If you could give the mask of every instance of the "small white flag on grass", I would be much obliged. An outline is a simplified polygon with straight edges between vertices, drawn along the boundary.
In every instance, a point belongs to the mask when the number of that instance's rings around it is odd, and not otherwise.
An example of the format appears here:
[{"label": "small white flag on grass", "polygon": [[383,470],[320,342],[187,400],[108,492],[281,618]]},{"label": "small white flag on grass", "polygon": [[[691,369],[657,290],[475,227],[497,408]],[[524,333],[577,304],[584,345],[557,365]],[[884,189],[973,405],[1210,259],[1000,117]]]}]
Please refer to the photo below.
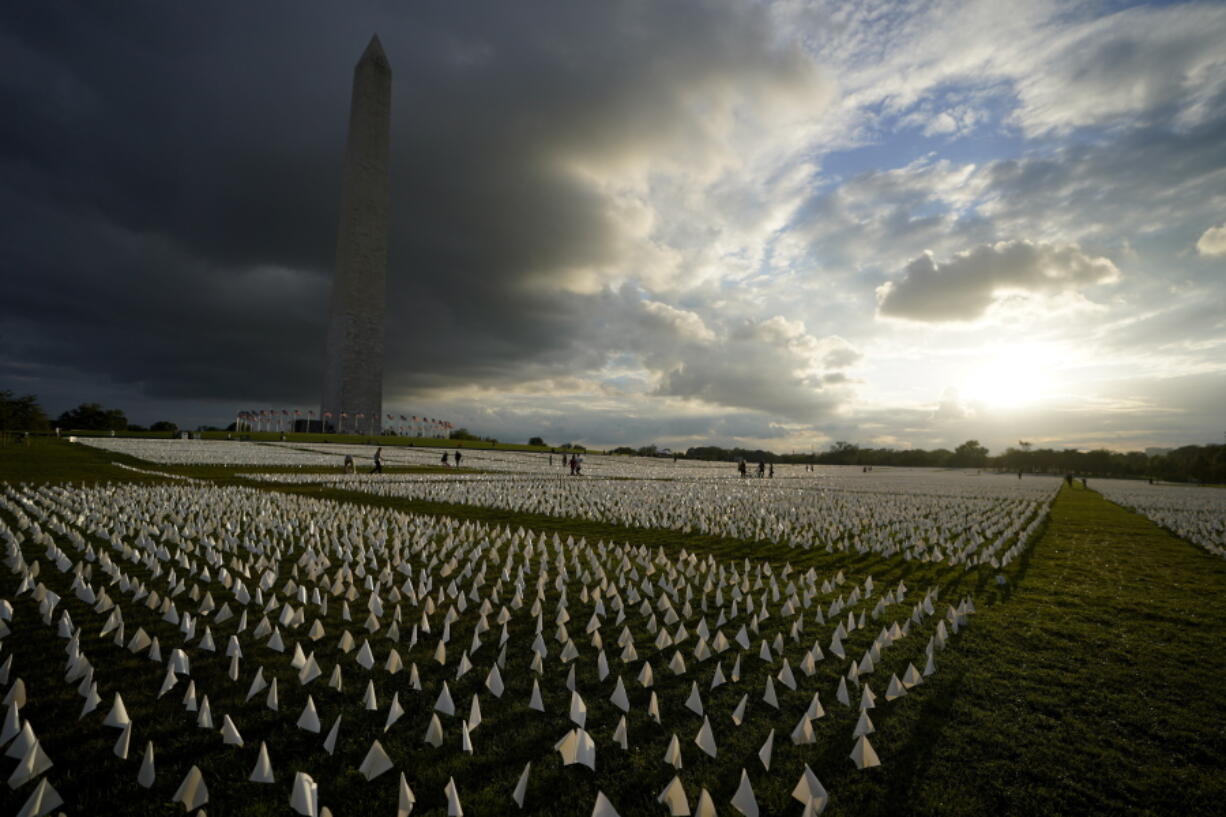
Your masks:
[{"label": "small white flag on grass", "polygon": [[717,748],[712,728],[708,717],[704,715],[703,724],[695,738],[695,742],[698,747],[712,758],[717,758]]},{"label": "small white flag on grass", "polygon": [[590,735],[582,728],[571,729],[554,747],[561,755],[563,765],[579,764],[584,765],[595,772],[596,754],[595,744]]},{"label": "small white flag on grass", "polygon": [[792,732],[790,738],[795,745],[808,745],[816,742],[816,739],[811,720],[806,713],[801,718]]},{"label": "small white flag on grass", "polygon": [[389,709],[386,721],[383,730],[386,733],[397,720],[404,714],[404,710],[398,699],[398,692],[395,692],[391,703]]},{"label": "small white flag on grass", "polygon": [[478,695],[474,692],[470,706],[470,712],[467,723],[467,727],[470,732],[476,729],[482,722],[482,715]]},{"label": "small white flag on grass", "polygon": [[121,697],[119,693],[115,693],[111,709],[103,723],[103,725],[121,729],[125,728],[130,721],[129,717]]},{"label": "small white flag on grass", "polygon": [[275,777],[267,748],[266,743],[262,741],[259,750],[256,763],[249,777],[249,781],[253,782],[270,784],[275,783]]},{"label": "small white flag on grass", "polygon": [[699,796],[697,807],[694,813],[695,817],[717,817],[714,801],[707,789],[703,787]]},{"label": "small white flag on grass", "polygon": [[703,704],[699,691],[697,683],[693,681],[690,694],[685,702],[685,706],[699,716],[703,716],[704,713]]},{"label": "small white flag on grass", "polygon": [[628,697],[623,680],[619,674],[613,693],[610,698],[613,704],[624,712],[628,712],[630,707]]},{"label": "small white flag on grass", "polygon": [[443,743],[444,737],[442,725],[437,713],[432,713],[430,722],[422,742],[424,742],[436,747],[440,747]]},{"label": "small white flag on grass", "polygon": [[591,817],[621,817],[603,792],[598,790]]},{"label": "small white flag on grass", "polygon": [[315,733],[319,732],[321,728],[320,720],[312,696],[308,695],[308,700],[297,722],[298,728]]},{"label": "small white flag on grass", "polygon": [[627,724],[624,714],[619,720],[618,726],[614,729],[613,740],[620,745],[623,750],[628,750],[628,745]]},{"label": "small white flag on grass", "polygon": [[448,817],[463,817],[463,811],[456,786],[453,778],[449,778],[448,782],[444,789],[448,800],[447,811]]},{"label": "small white flag on grass", "polygon": [[861,735],[857,741],[850,756],[858,769],[862,769],[879,766],[881,762],[866,735]]},{"label": "small white flag on grass", "polygon": [[803,772],[792,792],[792,797],[811,809],[813,814],[820,814],[824,809],[828,801],[828,794],[810,767],[806,764]]},{"label": "small white flag on grass", "polygon": [[524,801],[532,762],[528,762],[520,776],[512,794],[512,798],[516,803],[518,807],[523,808]]},{"label": "small white flag on grass", "polygon": [[202,807],[208,802],[208,791],[201,772],[196,766],[192,766],[172,798],[172,802],[181,802],[184,806],[185,810],[189,812]]},{"label": "small white flag on grass", "polygon": [[434,706],[435,710],[449,716],[454,716],[456,710],[446,681],[444,681],[440,692]]},{"label": "small white flag on grass", "polygon": [[368,781],[372,780],[393,767],[393,763],[378,740],[376,739],[372,743],[358,770]]},{"label": "small white flag on grass", "polygon": [[674,777],[656,799],[669,809],[669,814],[673,817],[688,817],[691,813],[684,788],[678,776]]},{"label": "small white flag on grass", "polygon": [[115,744],[113,750],[117,757],[126,760],[129,752],[132,725],[130,721],[125,727]]},{"label": "small white flag on grass", "polygon": [[746,817],[758,817],[759,810],[753,790],[746,772],[742,769],[739,785],[730,802],[739,811]]},{"label": "small white flag on grass", "polygon": [[586,722],[587,710],[585,703],[577,691],[572,691],[572,696],[570,704],[569,719],[580,727],[584,727]]},{"label": "small white flag on grass", "polygon": [[674,732],[671,738],[665,753],[663,760],[677,769],[683,768],[683,764],[679,740]]},{"label": "small white flag on grass", "polygon": [[744,694],[732,713],[731,718],[736,726],[740,726],[744,720],[746,707],[748,698],[747,694]]},{"label": "small white flag on grass", "polygon": [[62,798],[45,778],[43,778],[15,817],[42,817],[64,803]]},{"label": "small white flag on grass", "polygon": [[858,738],[864,735],[875,733],[875,728],[867,710],[861,710],[861,713],[853,732],[853,738]]},{"label": "small white flag on grass", "polygon": [[767,675],[763,699],[766,703],[776,709],[780,708],[772,677]]},{"label": "small white flag on grass", "polygon": [[241,735],[229,715],[223,716],[223,725],[220,731],[223,738],[223,744],[241,747],[244,744]]},{"label": "small white flag on grass", "polygon": [[537,711],[544,712],[543,702],[538,681],[534,679],[530,697],[529,708]]},{"label": "small white flag on grass", "polygon": [[318,787],[314,780],[306,773],[300,771],[296,773],[290,800],[291,808],[305,817],[319,817],[318,796]]},{"label": "small white flag on grass", "polygon": [[8,785],[15,790],[26,782],[39,776],[53,765],[51,761],[42,748],[40,742],[36,739],[29,746],[16,767],[8,779]]},{"label": "small white flag on grass", "polygon": [[363,706],[366,711],[377,711],[378,707],[376,694],[373,685],[373,681],[368,680],[368,685],[363,696]]},{"label": "small white flag on grass", "polygon": [[206,694],[203,699],[198,713],[197,724],[199,728],[211,729],[215,727],[212,716],[208,697]]},{"label": "small white flag on grass", "polygon": [[342,716],[338,714],[324,742],[323,746],[329,755],[333,754],[338,735],[340,721]]},{"label": "small white flag on grass", "polygon": [[504,690],[504,683],[496,663],[491,669],[485,680],[485,687],[496,697],[501,697]]},{"label": "small white flag on grass", "polygon": [[845,706],[851,707],[851,703],[845,677],[840,676],[839,684],[835,699]]},{"label": "small white flag on grass", "polygon": [[138,774],[137,780],[140,785],[145,788],[150,788],[154,782],[156,777],[154,754],[154,747],[152,741],[148,741],[147,745]]},{"label": "small white flag on grass", "polygon": [[409,817],[415,804],[415,795],[402,772],[399,779],[399,788],[397,817]]},{"label": "small white flag on grass", "polygon": [[898,677],[897,674],[893,674],[890,679],[885,696],[887,701],[892,701],[907,694],[907,690]]},{"label": "small white flag on grass", "polygon": [[758,754],[759,758],[763,765],[765,770],[769,772],[773,749],[775,730],[772,728],[763,744],[759,750]]},{"label": "small white flag on grass", "polygon": [[262,666],[257,669],[257,672],[250,686],[245,699],[248,701],[268,686],[263,674],[263,668]]}]

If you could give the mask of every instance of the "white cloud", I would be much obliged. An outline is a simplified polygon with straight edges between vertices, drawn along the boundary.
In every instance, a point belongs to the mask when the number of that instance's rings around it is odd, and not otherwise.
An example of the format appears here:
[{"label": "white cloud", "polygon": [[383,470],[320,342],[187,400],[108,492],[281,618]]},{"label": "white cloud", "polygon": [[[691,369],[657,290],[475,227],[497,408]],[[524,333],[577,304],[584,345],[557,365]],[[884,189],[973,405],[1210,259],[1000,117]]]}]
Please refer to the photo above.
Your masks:
[{"label": "white cloud", "polygon": [[1196,247],[1199,254],[1205,256],[1215,256],[1226,255],[1226,223],[1207,229],[1201,236],[1197,242]]},{"label": "white cloud", "polygon": [[1108,258],[1088,256],[1075,245],[1038,244],[1027,241],[1013,241],[975,247],[939,265],[931,253],[926,252],[910,262],[899,279],[885,283],[877,289],[879,315],[921,321],[967,321],[982,317],[993,304],[1006,294],[1016,292],[1053,294],[1077,291],[1084,287],[1117,280],[1120,272]]},{"label": "white cloud", "polygon": [[715,339],[715,335],[707,326],[699,315],[692,311],[680,309],[658,301],[646,301],[643,305],[644,311],[658,321],[672,328],[680,338],[689,341],[701,343],[712,343]]}]

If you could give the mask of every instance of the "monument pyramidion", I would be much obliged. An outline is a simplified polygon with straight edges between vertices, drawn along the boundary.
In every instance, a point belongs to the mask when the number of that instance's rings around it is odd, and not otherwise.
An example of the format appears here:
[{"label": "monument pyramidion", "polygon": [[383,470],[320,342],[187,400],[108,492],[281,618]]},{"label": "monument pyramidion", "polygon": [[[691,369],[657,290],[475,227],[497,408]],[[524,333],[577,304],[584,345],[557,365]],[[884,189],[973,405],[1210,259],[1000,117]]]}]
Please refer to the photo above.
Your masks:
[{"label": "monument pyramidion", "polygon": [[324,432],[378,434],[381,429],[384,323],[388,236],[391,69],[377,35],[373,37],[355,67],[339,217],[335,270],[325,348],[325,365],[321,416]]}]

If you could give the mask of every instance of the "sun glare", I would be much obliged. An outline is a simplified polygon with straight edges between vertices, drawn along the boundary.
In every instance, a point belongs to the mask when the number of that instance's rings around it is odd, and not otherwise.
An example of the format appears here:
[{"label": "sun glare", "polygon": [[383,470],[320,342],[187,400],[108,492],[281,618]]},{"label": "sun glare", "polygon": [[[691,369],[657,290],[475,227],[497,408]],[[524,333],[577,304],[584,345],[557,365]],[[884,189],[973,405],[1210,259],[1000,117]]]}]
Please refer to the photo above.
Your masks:
[{"label": "sun glare", "polygon": [[960,391],[969,401],[1000,409],[1024,407],[1036,404],[1050,396],[1055,381],[1054,374],[1056,357],[1050,348],[1034,345],[1013,345],[993,350],[986,350],[978,365],[971,368]]}]

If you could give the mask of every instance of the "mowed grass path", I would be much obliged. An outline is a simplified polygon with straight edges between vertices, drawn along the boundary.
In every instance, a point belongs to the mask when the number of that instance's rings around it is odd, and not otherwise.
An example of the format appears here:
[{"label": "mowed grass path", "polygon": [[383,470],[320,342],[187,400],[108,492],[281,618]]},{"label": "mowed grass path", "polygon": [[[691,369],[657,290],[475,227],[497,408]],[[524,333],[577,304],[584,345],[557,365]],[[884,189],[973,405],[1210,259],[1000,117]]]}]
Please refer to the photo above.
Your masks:
[{"label": "mowed grass path", "polygon": [[891,797],[867,796],[853,804],[841,789],[838,813],[975,815],[998,814],[1222,814],[1226,787],[1226,564],[1091,491],[1065,488],[1054,506],[1048,530],[1031,552],[1011,598],[980,612],[943,663],[917,722],[905,758],[891,758],[911,768],[910,780],[886,780]]},{"label": "mowed grass path", "polygon": [[[852,741],[842,728],[823,736],[812,765],[831,793],[831,815],[1220,814],[1226,791],[1226,563],[1087,490],[1065,488],[1056,501],[1047,529],[1033,548],[1007,571],[1011,582],[1001,591],[976,570],[957,578],[932,566],[917,571],[947,587],[942,601],[956,603],[959,594],[974,591],[979,613],[937,658],[938,673],[911,694],[906,705],[873,712],[883,767],[859,773],[846,758]],[[134,478],[90,453],[68,470],[72,455],[40,451],[37,464],[19,465],[0,450],[0,480]],[[722,558],[793,557],[770,548],[657,532],[654,544],[716,553]],[[857,563],[880,579],[911,573],[915,563]],[[548,520],[553,529],[565,528],[566,520],[525,516],[484,521],[530,526]],[[813,550],[805,556],[829,570],[831,555]],[[446,506],[447,514],[465,517],[464,506]],[[625,531],[630,542],[650,532]],[[718,802],[719,813],[735,813],[726,802]],[[591,523],[570,521],[578,532]],[[414,512],[442,511],[416,505]],[[466,514],[481,519],[481,508]]]}]

